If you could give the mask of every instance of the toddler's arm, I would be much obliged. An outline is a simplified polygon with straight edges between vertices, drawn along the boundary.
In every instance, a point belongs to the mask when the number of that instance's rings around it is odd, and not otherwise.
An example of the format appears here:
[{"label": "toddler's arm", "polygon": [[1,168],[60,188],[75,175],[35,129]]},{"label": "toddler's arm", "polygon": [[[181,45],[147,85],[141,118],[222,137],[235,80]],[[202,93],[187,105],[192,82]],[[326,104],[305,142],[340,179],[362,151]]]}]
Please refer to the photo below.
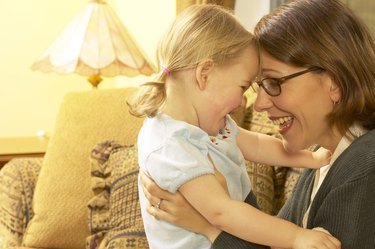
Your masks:
[{"label": "toddler's arm", "polygon": [[306,150],[302,150],[294,152],[288,152],[283,145],[282,141],[280,139],[267,135],[246,130],[239,127],[237,137],[237,143],[246,160],[272,165],[295,167],[312,168],[319,168],[328,164],[331,156],[331,152],[321,147],[318,151],[314,152]]},{"label": "toddler's arm", "polygon": [[212,224],[220,229],[225,231],[245,240],[261,244],[285,248],[307,249],[308,248],[325,248],[333,249],[340,248],[340,244],[338,240],[331,236],[325,233],[311,230],[303,229],[292,223],[266,214],[260,211],[255,208],[240,201],[231,200],[228,196],[223,188],[213,175],[205,175],[196,178],[184,184],[179,190],[186,199]]}]

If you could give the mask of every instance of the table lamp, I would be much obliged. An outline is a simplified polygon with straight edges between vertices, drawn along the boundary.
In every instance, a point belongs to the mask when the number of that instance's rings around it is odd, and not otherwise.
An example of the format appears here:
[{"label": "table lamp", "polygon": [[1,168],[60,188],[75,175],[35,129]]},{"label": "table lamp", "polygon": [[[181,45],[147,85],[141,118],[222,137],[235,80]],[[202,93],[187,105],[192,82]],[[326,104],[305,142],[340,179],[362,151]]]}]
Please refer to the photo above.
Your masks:
[{"label": "table lamp", "polygon": [[102,80],[101,76],[112,77],[117,75],[134,76],[141,74],[148,76],[152,74],[156,71],[155,66],[149,61],[147,57],[139,46],[131,36],[114,11],[104,0],[91,0],[73,19],[59,36],[41,56],[35,61],[31,67],[34,70],[39,70],[43,72],[56,72],[62,74],[67,74],[76,73],[86,77],[95,89]]}]

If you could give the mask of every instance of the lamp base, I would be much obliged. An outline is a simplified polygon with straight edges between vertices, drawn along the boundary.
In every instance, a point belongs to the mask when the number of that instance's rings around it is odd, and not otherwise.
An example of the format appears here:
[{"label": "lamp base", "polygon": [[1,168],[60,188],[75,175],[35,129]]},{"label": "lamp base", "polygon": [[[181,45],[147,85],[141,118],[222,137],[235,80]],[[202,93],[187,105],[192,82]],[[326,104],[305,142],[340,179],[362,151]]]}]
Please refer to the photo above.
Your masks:
[{"label": "lamp base", "polygon": [[87,80],[88,80],[95,90],[97,87],[103,79],[99,76],[101,75],[91,75],[93,76],[89,76]]}]

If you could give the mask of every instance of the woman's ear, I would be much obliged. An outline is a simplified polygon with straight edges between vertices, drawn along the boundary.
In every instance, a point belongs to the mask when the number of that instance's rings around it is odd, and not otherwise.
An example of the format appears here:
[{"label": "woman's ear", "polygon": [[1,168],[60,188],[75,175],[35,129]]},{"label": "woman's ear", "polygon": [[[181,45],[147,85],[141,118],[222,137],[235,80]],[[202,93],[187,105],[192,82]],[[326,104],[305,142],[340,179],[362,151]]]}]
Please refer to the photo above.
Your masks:
[{"label": "woman's ear", "polygon": [[206,60],[202,60],[198,65],[196,69],[196,79],[200,90],[204,90],[206,87],[209,74],[212,70],[214,66],[213,60],[211,59],[204,59]]},{"label": "woman's ear", "polygon": [[341,91],[339,87],[334,80],[331,80],[330,93],[330,97],[333,104],[336,104],[340,102],[341,98]]}]

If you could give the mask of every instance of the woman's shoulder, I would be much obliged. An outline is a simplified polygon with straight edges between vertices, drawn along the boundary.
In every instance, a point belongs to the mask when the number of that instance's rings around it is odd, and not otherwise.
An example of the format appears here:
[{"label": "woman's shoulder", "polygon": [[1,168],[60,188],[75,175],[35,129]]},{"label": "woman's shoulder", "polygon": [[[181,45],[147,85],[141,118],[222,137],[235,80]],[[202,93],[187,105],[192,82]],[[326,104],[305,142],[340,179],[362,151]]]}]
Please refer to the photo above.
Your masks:
[{"label": "woman's shoulder", "polygon": [[360,137],[354,140],[350,146],[346,149],[336,161],[335,164],[340,167],[340,171],[342,174],[346,173],[354,178],[364,177],[370,174],[375,174],[375,129],[369,131]]},{"label": "woman's shoulder", "polygon": [[369,131],[365,134],[359,138],[358,139],[359,141],[363,140],[363,142],[369,142],[373,145],[371,146],[375,146],[375,139],[374,141],[375,133],[375,129],[373,129]]},{"label": "woman's shoulder", "polygon": [[348,148],[348,152],[358,153],[359,151],[366,152],[366,153],[371,152],[371,151],[375,153],[375,129],[374,129],[367,132],[363,135],[353,141],[352,143]]}]

